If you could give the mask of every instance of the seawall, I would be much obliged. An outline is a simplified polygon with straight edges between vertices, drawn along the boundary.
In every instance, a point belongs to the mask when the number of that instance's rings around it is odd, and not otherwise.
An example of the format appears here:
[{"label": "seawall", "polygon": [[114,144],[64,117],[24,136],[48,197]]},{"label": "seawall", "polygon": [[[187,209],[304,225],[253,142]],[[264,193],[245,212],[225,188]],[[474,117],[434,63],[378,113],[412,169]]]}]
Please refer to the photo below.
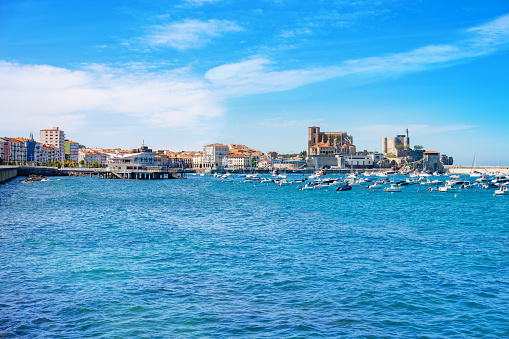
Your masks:
[{"label": "seawall", "polygon": [[17,176],[18,175],[18,171],[16,167],[6,167],[8,166],[0,168],[0,183],[5,182]]},{"label": "seawall", "polygon": [[40,167],[18,166],[0,166],[0,183],[5,182],[18,176],[28,176],[32,174],[43,176],[57,176],[64,175],[58,168],[52,167]]}]

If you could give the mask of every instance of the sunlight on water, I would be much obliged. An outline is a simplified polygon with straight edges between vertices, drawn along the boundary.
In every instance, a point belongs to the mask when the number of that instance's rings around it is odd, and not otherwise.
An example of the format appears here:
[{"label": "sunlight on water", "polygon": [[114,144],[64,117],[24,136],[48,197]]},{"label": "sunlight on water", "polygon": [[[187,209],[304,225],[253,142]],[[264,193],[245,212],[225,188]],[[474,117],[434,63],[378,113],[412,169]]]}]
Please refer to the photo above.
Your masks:
[{"label": "sunlight on water", "polygon": [[435,337],[508,337],[507,315],[509,311],[509,208],[509,196],[492,196],[493,190],[464,190],[455,194],[432,192],[412,185],[395,194],[356,187],[349,192],[336,192],[333,188],[300,192],[295,185],[285,187],[239,182],[222,183],[213,177],[190,177],[186,180],[103,180],[91,178],[55,178],[51,181],[22,185],[20,177],[0,186],[0,336],[7,337],[216,337],[308,337],[312,336]]}]

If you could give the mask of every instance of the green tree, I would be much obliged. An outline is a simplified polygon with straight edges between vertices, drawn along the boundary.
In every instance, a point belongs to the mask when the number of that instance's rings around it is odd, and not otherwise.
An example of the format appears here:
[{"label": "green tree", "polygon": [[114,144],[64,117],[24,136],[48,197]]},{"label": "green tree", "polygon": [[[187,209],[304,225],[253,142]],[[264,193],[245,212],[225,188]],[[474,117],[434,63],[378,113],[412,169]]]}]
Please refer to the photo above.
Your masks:
[{"label": "green tree", "polygon": [[422,150],[425,148],[421,145],[414,145],[414,149],[417,150]]},{"label": "green tree", "polygon": [[250,167],[254,168],[255,166],[256,168],[256,161],[255,157],[252,157],[249,162]]},{"label": "green tree", "polygon": [[84,159],[83,161],[82,159],[79,163],[80,165],[84,165],[85,163]]},{"label": "green tree", "polygon": [[307,156],[307,152],[305,151],[303,151],[299,153],[299,157],[302,159],[303,159]]}]

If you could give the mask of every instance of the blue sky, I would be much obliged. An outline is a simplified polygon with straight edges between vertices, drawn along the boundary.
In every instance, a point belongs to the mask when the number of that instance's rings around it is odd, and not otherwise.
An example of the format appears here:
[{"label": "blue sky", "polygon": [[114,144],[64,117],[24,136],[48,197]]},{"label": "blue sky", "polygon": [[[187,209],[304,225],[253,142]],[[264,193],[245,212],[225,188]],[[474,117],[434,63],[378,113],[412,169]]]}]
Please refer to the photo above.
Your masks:
[{"label": "blue sky", "polygon": [[381,151],[381,139],[403,133],[408,127],[412,144],[454,156],[456,164],[470,165],[476,153],[478,164],[509,165],[509,1],[380,1],[253,1],[231,0],[133,1],[1,1],[0,6],[0,136],[24,136],[43,128],[58,126],[65,131],[67,137],[88,146],[134,148],[144,140],[149,147],[174,150],[198,150],[210,142],[241,143],[263,151],[298,152],[307,148],[307,126],[317,125],[326,131],[345,131],[352,135],[359,150]]}]

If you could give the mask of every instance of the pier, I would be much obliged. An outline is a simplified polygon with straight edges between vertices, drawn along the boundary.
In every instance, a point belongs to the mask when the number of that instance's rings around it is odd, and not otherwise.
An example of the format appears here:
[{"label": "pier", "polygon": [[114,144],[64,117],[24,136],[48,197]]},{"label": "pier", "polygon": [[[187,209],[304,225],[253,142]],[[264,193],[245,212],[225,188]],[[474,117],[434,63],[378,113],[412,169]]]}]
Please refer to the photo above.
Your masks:
[{"label": "pier", "polygon": [[185,178],[187,173],[192,172],[179,169],[159,169],[147,170],[149,169],[141,170],[142,169],[132,170],[116,171],[103,168],[96,168],[92,169],[84,168],[65,168],[60,171],[64,174],[62,175],[73,176],[83,176],[96,177],[105,179],[146,180],[175,179]]},{"label": "pier", "polygon": [[187,174],[196,172],[191,170],[186,170],[174,168],[164,169],[141,169],[120,171],[110,170],[106,168],[64,168],[60,169],[53,167],[41,167],[19,166],[0,166],[0,183],[5,182],[18,176],[28,176],[32,174],[43,176],[78,176],[93,177],[107,179],[118,179],[149,180],[172,179],[177,179],[186,178]]}]

